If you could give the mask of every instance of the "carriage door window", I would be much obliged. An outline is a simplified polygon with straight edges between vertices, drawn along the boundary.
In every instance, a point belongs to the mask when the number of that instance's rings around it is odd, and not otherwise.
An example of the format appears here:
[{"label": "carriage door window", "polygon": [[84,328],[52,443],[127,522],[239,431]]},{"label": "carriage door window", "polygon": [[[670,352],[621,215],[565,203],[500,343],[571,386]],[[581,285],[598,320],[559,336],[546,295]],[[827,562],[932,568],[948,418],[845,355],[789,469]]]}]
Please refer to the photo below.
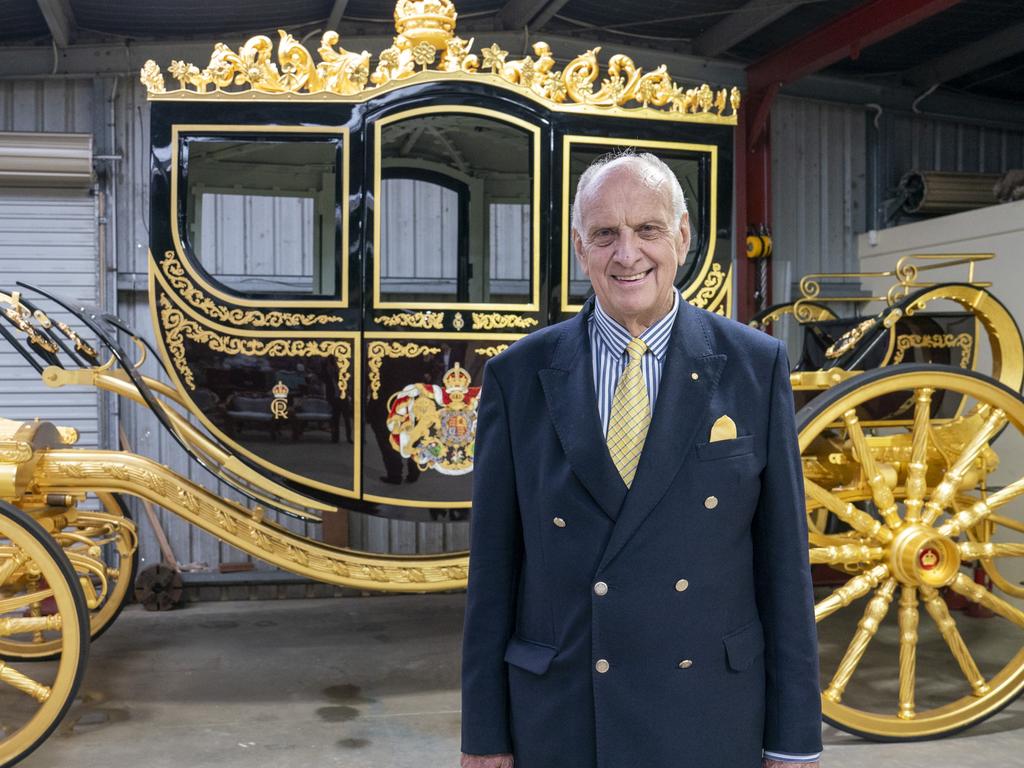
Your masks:
[{"label": "carriage door window", "polygon": [[336,218],[338,141],[332,140],[277,140],[230,137],[205,137],[186,139],[187,154],[186,229],[193,253],[207,274],[228,289],[244,294],[310,295],[338,295],[337,222]]},{"label": "carriage door window", "polygon": [[477,114],[462,114],[447,108],[442,112],[386,118],[378,122],[378,163],[380,179],[377,201],[377,306],[426,307],[462,304],[514,305],[526,308],[535,303],[535,202],[534,143],[531,127]]}]

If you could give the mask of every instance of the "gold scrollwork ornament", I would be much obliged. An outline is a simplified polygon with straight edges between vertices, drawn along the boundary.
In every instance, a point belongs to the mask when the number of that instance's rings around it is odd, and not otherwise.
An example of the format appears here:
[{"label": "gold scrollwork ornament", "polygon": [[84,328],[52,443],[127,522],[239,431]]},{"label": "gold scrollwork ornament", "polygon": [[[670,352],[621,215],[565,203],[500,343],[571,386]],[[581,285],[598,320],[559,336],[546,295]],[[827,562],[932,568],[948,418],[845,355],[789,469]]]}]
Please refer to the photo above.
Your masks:
[{"label": "gold scrollwork ornament", "polygon": [[440,353],[440,348],[422,345],[412,342],[405,343],[374,340],[369,343],[367,350],[367,365],[371,399],[378,400],[381,386],[381,376],[380,371],[384,358],[410,358],[430,354],[436,354]]}]

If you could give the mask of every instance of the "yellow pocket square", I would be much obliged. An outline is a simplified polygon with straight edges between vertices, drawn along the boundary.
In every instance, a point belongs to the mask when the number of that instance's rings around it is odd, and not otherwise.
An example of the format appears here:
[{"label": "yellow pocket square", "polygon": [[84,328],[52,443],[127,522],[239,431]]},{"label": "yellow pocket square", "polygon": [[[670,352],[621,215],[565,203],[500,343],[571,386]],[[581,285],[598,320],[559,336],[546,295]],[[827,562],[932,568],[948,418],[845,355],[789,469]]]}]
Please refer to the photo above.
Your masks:
[{"label": "yellow pocket square", "polygon": [[716,420],[713,425],[710,433],[709,442],[714,442],[734,439],[738,436],[735,422],[727,415],[723,415]]}]

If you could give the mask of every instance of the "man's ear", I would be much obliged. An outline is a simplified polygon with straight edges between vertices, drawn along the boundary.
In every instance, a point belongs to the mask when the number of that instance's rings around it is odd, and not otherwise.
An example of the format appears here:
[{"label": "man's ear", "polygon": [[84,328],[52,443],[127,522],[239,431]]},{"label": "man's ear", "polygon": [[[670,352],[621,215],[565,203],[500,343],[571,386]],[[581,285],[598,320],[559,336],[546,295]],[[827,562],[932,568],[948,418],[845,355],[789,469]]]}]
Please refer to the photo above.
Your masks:
[{"label": "man's ear", "polygon": [[688,212],[685,212],[681,215],[679,223],[680,245],[679,253],[677,255],[677,261],[679,266],[683,266],[690,247],[691,239],[691,231]]},{"label": "man's ear", "polygon": [[580,233],[574,227],[572,230],[572,238],[575,255],[580,267],[584,274],[589,274],[588,269],[588,264],[584,254],[583,243]]}]

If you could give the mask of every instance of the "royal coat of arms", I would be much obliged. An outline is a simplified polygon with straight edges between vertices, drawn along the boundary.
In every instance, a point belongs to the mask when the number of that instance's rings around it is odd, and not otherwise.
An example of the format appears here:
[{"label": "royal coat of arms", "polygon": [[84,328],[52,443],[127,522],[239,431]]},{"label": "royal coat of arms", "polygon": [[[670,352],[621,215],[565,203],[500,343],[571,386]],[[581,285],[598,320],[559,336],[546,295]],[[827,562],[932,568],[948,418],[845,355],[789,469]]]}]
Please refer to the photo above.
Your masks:
[{"label": "royal coat of arms", "polygon": [[445,475],[460,475],[472,472],[479,388],[470,386],[472,376],[457,363],[443,376],[443,386],[419,383],[409,385],[389,398],[387,423],[390,445],[405,458],[412,458],[422,470],[433,469]]}]

